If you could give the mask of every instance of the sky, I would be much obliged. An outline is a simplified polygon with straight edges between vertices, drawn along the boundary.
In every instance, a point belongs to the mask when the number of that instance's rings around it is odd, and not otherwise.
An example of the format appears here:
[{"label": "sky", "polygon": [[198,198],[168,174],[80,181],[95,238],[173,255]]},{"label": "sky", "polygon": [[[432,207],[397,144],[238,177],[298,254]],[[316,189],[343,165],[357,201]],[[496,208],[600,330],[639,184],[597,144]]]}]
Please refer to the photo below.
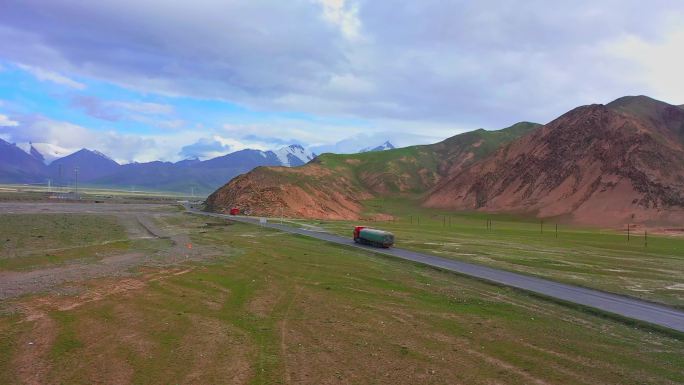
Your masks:
[{"label": "sky", "polygon": [[579,104],[607,103],[621,96],[643,94],[674,104],[684,104],[684,1],[581,0],[569,1],[321,0],[195,0],[191,2],[152,0],[83,1],[71,0],[1,0],[0,5],[0,138],[25,147],[30,141],[54,156],[85,148],[101,151],[120,162],[175,161],[195,156],[205,159],[245,148],[274,149],[297,142],[317,152],[351,152],[389,140],[397,146],[430,143],[476,128],[499,129],[520,121],[548,122]]}]

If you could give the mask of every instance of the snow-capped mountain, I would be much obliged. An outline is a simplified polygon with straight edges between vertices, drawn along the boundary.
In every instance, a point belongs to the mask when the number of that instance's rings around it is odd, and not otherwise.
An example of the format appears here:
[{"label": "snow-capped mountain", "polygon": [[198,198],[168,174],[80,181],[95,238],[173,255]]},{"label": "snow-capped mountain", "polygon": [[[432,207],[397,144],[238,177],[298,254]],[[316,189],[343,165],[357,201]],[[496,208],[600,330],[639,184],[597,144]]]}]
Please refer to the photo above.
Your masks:
[{"label": "snow-capped mountain", "polygon": [[284,147],[274,152],[281,164],[281,165],[289,167],[294,167],[303,165],[314,159],[316,156],[314,153],[297,144],[295,144],[288,146]]},{"label": "snow-capped mountain", "polygon": [[43,164],[45,164],[45,158],[40,151],[38,151],[30,142],[30,145],[29,154],[39,161]]},{"label": "snow-capped mountain", "polygon": [[67,149],[53,144],[45,143],[30,143],[27,152],[35,157],[34,151],[38,153],[43,157],[43,161],[46,165],[57,159],[62,158],[69,155],[75,151],[72,149]]},{"label": "snow-capped mountain", "polygon": [[91,181],[111,174],[118,170],[119,164],[104,154],[98,151],[86,149],[82,149],[74,153],[54,161],[48,166],[49,175],[57,182],[63,182],[75,177],[75,170],[78,170],[78,177],[80,181]]},{"label": "snow-capped mountain", "polygon": [[314,159],[316,155],[302,146],[295,144],[271,151],[248,149],[241,150],[203,161],[196,158],[190,158],[175,163],[158,161],[142,163],[119,164],[103,153],[94,150],[84,149],[73,152],[57,146],[45,143],[26,143],[23,149],[7,143],[5,147],[7,155],[13,151],[23,162],[0,158],[0,179],[9,182],[44,181],[50,178],[54,184],[67,184],[75,181],[78,169],[78,182],[96,186],[119,187],[135,187],[169,191],[209,193],[239,174],[245,173],[258,166],[279,166],[294,167],[303,165]]},{"label": "snow-capped mountain", "polygon": [[0,182],[5,183],[30,183],[44,180],[45,172],[45,165],[38,159],[32,156],[16,145],[0,139]]},{"label": "snow-capped mountain", "polygon": [[383,151],[388,150],[395,149],[395,146],[390,143],[389,141],[385,141],[384,143],[378,146],[374,147],[368,147],[364,148],[359,151],[361,153],[366,152]]}]

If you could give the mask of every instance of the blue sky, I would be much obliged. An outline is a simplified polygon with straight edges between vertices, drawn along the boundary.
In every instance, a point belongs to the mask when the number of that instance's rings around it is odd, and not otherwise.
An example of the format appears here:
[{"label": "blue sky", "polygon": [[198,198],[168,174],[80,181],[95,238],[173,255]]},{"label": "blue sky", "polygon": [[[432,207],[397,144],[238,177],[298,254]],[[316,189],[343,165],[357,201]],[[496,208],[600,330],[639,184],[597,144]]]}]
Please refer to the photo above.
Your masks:
[{"label": "blue sky", "polygon": [[577,105],[608,102],[623,95],[645,94],[675,104],[684,103],[684,49],[684,2],[656,0],[645,6],[639,1],[539,1],[485,0],[476,2],[425,0],[418,2],[354,0],[229,1],[199,0],[188,3],[157,0],[141,1],[5,0],[0,11],[0,137],[24,146],[31,141],[52,157],[85,147],[105,152],[120,162],[180,159],[196,155],[205,158],[244,148],[270,149],[297,142],[318,151],[348,152],[390,140],[397,146],[433,142],[474,128],[498,129],[523,120],[545,123]]}]

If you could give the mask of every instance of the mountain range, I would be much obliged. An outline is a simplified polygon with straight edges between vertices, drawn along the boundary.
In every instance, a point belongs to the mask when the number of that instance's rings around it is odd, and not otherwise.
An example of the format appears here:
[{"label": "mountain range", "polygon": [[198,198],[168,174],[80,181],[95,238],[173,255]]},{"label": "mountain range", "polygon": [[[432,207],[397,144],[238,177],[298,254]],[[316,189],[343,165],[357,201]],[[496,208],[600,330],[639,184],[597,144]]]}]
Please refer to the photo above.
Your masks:
[{"label": "mountain range", "polygon": [[45,183],[49,179],[53,185],[70,185],[76,182],[80,184],[93,186],[148,189],[163,191],[189,192],[193,191],[199,194],[208,194],[238,174],[245,173],[258,166],[283,166],[290,167],[301,166],[315,158],[314,154],[299,145],[290,145],[275,151],[266,151],[246,149],[208,160],[189,159],[173,163],[158,161],[142,163],[119,164],[101,152],[85,149],[57,159],[46,165],[45,158],[32,144],[28,153],[17,146],[0,139],[0,183]]},{"label": "mountain range", "polygon": [[523,122],[498,131],[478,130],[458,135],[436,144],[349,155],[323,154],[308,164],[299,168],[261,167],[237,177],[211,195],[206,202],[209,210],[222,211],[234,206],[250,209],[254,214],[272,215],[281,210],[288,216],[318,218],[357,219],[361,216],[363,200],[375,197],[403,196],[418,200],[425,207],[532,215],[542,218],[553,217],[576,223],[596,225],[612,225],[630,222],[679,223],[684,219],[684,108],[643,96],[630,96],[618,99],[606,105],[597,104],[577,107],[545,125]]},{"label": "mountain range", "polygon": [[[296,144],[284,147],[274,151],[264,151],[252,149],[241,150],[208,160],[188,159],[177,162],[168,162],[158,161],[139,163],[120,164],[99,151],[84,149],[63,156],[65,150],[45,143],[31,144],[28,151],[0,139],[0,183],[32,183],[43,184],[50,180],[53,185],[58,186],[72,185],[78,180],[79,184],[85,185],[128,189],[133,188],[187,193],[193,191],[200,195],[209,194],[235,176],[249,171],[258,166],[276,166],[295,167],[303,165],[314,159],[316,155],[302,146]],[[360,150],[361,151],[381,151],[395,148],[387,141],[381,145]]]}]

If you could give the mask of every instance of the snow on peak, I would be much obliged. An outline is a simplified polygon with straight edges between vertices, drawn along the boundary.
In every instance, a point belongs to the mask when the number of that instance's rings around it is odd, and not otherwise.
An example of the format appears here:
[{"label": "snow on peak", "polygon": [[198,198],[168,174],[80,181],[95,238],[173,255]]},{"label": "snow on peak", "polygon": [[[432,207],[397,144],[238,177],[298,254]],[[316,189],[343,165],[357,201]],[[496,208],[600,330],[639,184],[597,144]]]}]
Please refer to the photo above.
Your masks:
[{"label": "snow on peak", "polygon": [[44,157],[46,165],[55,160],[66,156],[74,152],[74,150],[69,148],[65,148],[55,145],[48,143],[31,143],[30,145]]},{"label": "snow on peak", "polygon": [[102,157],[106,159],[114,161],[113,160],[113,159],[101,152],[96,150],[87,150],[94,154],[98,156]]},{"label": "snow on peak", "polygon": [[389,141],[385,141],[384,143],[378,146],[374,147],[367,147],[360,150],[359,152],[363,153],[364,152],[383,151],[388,150],[395,149],[395,146],[390,143]]},{"label": "snow on peak", "polygon": [[274,152],[278,158],[279,162],[284,166],[292,167],[301,165],[307,163],[315,158],[315,154],[302,146],[297,144],[293,144],[282,148]]}]

